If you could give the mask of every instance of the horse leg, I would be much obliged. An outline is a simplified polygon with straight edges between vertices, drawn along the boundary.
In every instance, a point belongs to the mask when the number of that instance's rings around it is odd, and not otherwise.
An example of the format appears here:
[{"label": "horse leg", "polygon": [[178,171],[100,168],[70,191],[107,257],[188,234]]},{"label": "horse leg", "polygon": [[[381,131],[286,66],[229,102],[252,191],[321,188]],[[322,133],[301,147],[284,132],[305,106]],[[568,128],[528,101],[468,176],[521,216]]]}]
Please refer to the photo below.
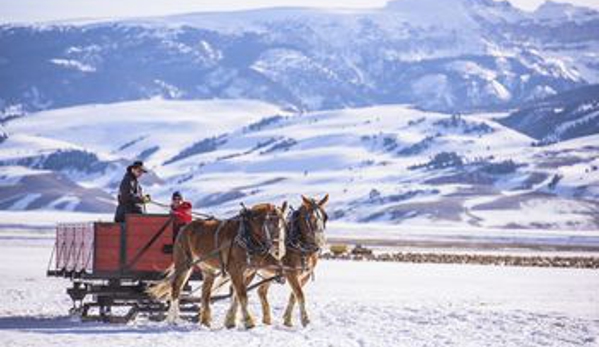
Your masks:
[{"label": "horse leg", "polygon": [[[231,304],[227,312],[225,319],[225,327],[229,329],[234,328],[236,324],[237,315],[239,307],[239,302],[235,293],[234,288],[232,283],[231,286],[231,290],[233,291],[231,300]],[[249,285],[255,276],[255,273],[253,273],[247,277],[245,281],[246,286]]]},{"label": "horse leg", "polygon": [[240,306],[244,321],[245,329],[252,329],[255,325],[254,320],[249,312],[248,307],[248,298],[247,293],[246,280],[244,277],[243,271],[235,271],[234,273],[230,272],[232,284],[234,288],[237,300]]},{"label": "horse leg", "polygon": [[182,270],[176,267],[174,275],[175,277],[172,283],[171,296],[170,305],[167,317],[167,321],[170,323],[175,323],[179,317],[180,313],[179,306],[179,299],[182,287],[184,286],[188,279],[191,274],[191,269],[186,270]]},{"label": "horse leg", "polygon": [[211,292],[213,284],[215,280],[214,274],[208,271],[203,271],[203,277],[201,301],[200,312],[200,324],[210,328],[211,322],[211,311],[210,306]]},{"label": "horse leg", "polygon": [[301,314],[302,324],[305,328],[310,322],[306,308],[305,301],[305,297],[303,294],[303,288],[309,280],[311,276],[309,272],[303,276],[300,280],[300,289],[302,293],[302,300],[300,303],[300,308]]},{"label": "horse leg", "polygon": [[188,246],[189,239],[184,229],[178,236],[174,243],[173,256],[173,261],[174,263],[171,275],[173,278],[170,283],[170,304],[167,319],[168,323],[174,323],[179,317],[180,312],[179,307],[179,299],[181,290],[190,277],[192,270],[188,266],[189,257]]},{"label": "horse leg", "polygon": [[228,329],[234,328],[236,324],[236,320],[239,304],[238,306],[238,301],[236,296],[234,292],[233,295],[231,299],[231,304],[227,312],[224,325]]},{"label": "horse leg", "polygon": [[258,293],[261,303],[263,315],[263,319],[262,317],[263,324],[268,325],[272,324],[271,313],[271,309],[269,304],[268,297],[267,297],[270,284],[269,282],[262,284],[258,289]]},{"label": "horse leg", "polygon": [[284,325],[292,328],[293,324],[292,314],[296,301],[295,297],[293,293],[294,292],[290,293],[288,301],[283,318],[284,324]]},{"label": "horse leg", "polygon": [[298,302],[300,310],[302,324],[305,328],[310,322],[305,305],[305,299],[302,287],[308,280],[309,276],[306,276],[300,279],[298,275],[293,273],[286,276],[289,283],[293,292],[290,296],[287,308],[286,307],[284,318],[284,324],[287,326],[292,326],[292,314],[295,302],[296,301]]}]

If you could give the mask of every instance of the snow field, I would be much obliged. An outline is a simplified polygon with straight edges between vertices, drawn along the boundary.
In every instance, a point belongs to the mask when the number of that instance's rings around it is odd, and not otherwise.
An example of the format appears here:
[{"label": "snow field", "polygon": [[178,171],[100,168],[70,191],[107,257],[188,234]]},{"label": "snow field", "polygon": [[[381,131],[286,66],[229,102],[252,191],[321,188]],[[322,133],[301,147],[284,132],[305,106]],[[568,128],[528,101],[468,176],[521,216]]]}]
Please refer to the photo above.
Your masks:
[{"label": "snow field", "polygon": [[[68,280],[45,278],[44,272],[51,245],[49,240],[5,239],[0,244],[0,294],[4,299],[0,305],[0,346],[40,346],[88,345],[92,343],[96,346],[179,346],[184,345],[215,346],[270,346],[283,344],[289,346],[586,346],[597,346],[599,333],[599,272],[590,270],[525,268],[482,266],[344,262],[340,261],[324,261],[319,264],[315,281],[308,284],[306,291],[308,309],[312,322],[307,328],[282,326],[281,317],[289,290],[284,286],[272,286],[270,299],[273,309],[274,326],[259,325],[249,332],[242,329],[226,330],[222,325],[228,302],[213,304],[214,328],[208,329],[187,322],[172,327],[163,322],[150,322],[141,318],[127,325],[116,325],[79,322],[66,316],[70,303],[64,291]],[[260,309],[256,295],[251,294],[251,312],[259,319]]]}]

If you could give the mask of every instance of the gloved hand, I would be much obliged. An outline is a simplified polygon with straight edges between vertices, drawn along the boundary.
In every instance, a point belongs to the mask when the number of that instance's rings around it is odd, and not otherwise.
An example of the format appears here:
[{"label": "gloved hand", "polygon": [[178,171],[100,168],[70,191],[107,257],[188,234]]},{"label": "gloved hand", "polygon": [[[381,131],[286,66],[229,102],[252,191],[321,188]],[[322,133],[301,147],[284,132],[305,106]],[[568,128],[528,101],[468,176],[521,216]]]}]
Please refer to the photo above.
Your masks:
[{"label": "gloved hand", "polygon": [[146,204],[152,201],[150,196],[151,195],[147,194],[142,197],[142,201],[145,205]]}]

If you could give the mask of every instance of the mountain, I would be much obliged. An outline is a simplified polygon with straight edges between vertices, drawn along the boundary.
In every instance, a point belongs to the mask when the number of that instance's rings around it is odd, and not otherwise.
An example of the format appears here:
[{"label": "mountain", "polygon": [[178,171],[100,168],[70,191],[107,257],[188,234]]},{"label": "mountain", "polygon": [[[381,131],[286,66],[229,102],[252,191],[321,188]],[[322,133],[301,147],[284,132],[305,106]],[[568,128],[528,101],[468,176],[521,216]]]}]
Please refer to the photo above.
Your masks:
[{"label": "mountain", "polygon": [[75,211],[114,212],[113,198],[104,191],[98,188],[85,188],[57,172],[51,171],[30,170],[21,166],[9,167],[0,166],[0,210],[34,210],[41,209],[52,210]]},{"label": "mountain", "polygon": [[[478,114],[465,116],[418,110],[404,105],[390,105],[340,110],[292,113],[273,105],[252,101],[173,101],[156,99],[103,105],[89,105],[41,112],[7,122],[5,129],[8,136],[0,148],[0,183],[6,186],[27,180],[41,172],[51,172],[88,189],[101,189],[98,199],[116,195],[116,187],[127,163],[123,158],[143,158],[153,173],[143,178],[143,185],[156,201],[167,202],[173,190],[181,190],[198,211],[231,217],[239,210],[239,203],[276,202],[288,200],[295,206],[301,194],[319,196],[330,193],[330,218],[340,221],[465,228],[472,227],[494,228],[595,229],[599,226],[599,168],[598,134],[540,147],[530,146],[534,139],[495,122],[506,114]],[[0,188],[0,199],[5,209],[24,209],[105,211],[81,202],[78,189],[64,188],[61,197],[39,196],[34,188],[20,190],[20,201]],[[71,205],[58,204],[71,195]],[[90,199],[95,194],[89,190],[84,195]],[[156,213],[162,209],[151,206]]]},{"label": "mountain", "polygon": [[581,8],[549,3],[532,13],[520,11],[508,3],[489,0],[397,0],[379,10],[327,10],[287,8],[221,13],[202,13],[155,18],[87,23],[58,23],[0,26],[0,110],[2,118],[8,119],[36,111],[92,103],[108,103],[159,97],[170,99],[258,99],[295,111],[333,109],[381,104],[409,103],[425,109],[447,112],[469,112],[512,108],[526,102],[599,81],[599,67],[593,54],[598,49],[599,15],[597,11]]},{"label": "mountain", "polygon": [[508,3],[489,0],[399,0],[377,10],[320,10],[300,8],[272,9],[226,13],[202,13],[130,20],[0,26],[0,210],[111,212],[114,207],[117,186],[128,163],[141,158],[152,170],[142,183],[157,201],[166,202],[173,190],[181,190],[200,211],[226,216],[237,213],[240,201],[249,204],[267,201],[296,203],[300,194],[319,196],[329,192],[331,217],[337,221],[468,228],[598,229],[599,225],[599,160],[597,108],[599,17],[598,11],[549,2],[533,13],[520,11]]},{"label": "mountain", "polygon": [[546,144],[599,133],[599,85],[590,85],[566,92],[531,103],[513,113],[508,117],[501,119],[501,123],[537,139],[539,144]]}]

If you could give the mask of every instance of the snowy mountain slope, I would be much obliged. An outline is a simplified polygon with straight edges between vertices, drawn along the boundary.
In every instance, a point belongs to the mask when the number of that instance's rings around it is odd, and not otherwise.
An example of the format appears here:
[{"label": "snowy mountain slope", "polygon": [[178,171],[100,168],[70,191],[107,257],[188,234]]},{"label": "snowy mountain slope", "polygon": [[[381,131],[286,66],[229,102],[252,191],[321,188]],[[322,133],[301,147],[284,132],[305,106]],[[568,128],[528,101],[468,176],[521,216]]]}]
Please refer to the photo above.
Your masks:
[{"label": "snowy mountain slope", "polygon": [[[162,163],[177,154],[180,149],[188,144],[190,137],[226,132],[245,122],[252,122],[270,114],[274,115],[284,113],[280,108],[260,101],[242,100],[184,101],[168,101],[161,99],[127,102],[104,105],[89,105],[37,113],[29,117],[11,121],[5,126],[9,133],[9,138],[3,146],[3,156],[10,156],[10,149],[33,149],[31,145],[18,143],[11,145],[15,140],[12,135],[31,134],[40,138],[63,142],[62,147],[43,144],[45,148],[60,149],[73,148],[93,151],[102,154],[101,159],[107,160],[125,157],[139,157],[145,151],[150,166]],[[139,135],[136,139],[132,134]],[[156,150],[149,151],[157,146]]]},{"label": "snowy mountain slope", "polygon": [[599,133],[599,85],[591,85],[553,96],[527,105],[507,117],[500,120],[501,123],[533,137],[538,140],[540,144],[545,144]]},{"label": "snowy mountain slope", "polygon": [[[166,201],[174,190],[181,190],[201,211],[231,216],[238,210],[240,202],[251,203],[288,200],[295,203],[301,193],[315,196],[331,193],[330,215],[338,221],[491,228],[597,229],[599,165],[595,135],[544,147],[531,147],[534,140],[493,121],[498,115],[463,116],[421,111],[406,106],[396,105],[294,114],[286,113],[271,105],[242,102],[236,105],[240,111],[231,111],[229,101],[193,102],[153,101],[79,107],[34,114],[8,123],[6,127],[9,137],[1,147],[20,136],[49,136],[54,141],[64,141],[74,148],[83,148],[96,156],[100,162],[113,163],[108,170],[95,172],[75,171],[58,167],[56,171],[68,176],[83,186],[100,188],[112,195],[126,163],[146,152],[145,159],[155,174],[144,181],[147,190],[159,201]],[[116,120],[124,118],[128,108],[131,113],[125,130],[116,123],[97,117],[88,117],[86,127],[95,131],[76,131],[89,114],[113,114]],[[164,111],[153,115],[150,128],[144,112],[159,107]],[[21,165],[34,169],[40,167],[22,160]],[[216,122],[206,121],[205,114],[210,112]],[[38,128],[37,124],[47,124],[49,128]],[[160,148],[147,153],[148,148]],[[110,142],[104,139],[110,133]]]},{"label": "snowy mountain slope", "polygon": [[398,0],[381,9],[357,11],[302,9],[269,9],[228,13],[204,13],[91,24],[4,25],[0,27],[0,78],[6,82],[0,90],[0,108],[4,117],[12,117],[33,111],[91,103],[102,103],[149,98],[156,96],[172,99],[250,98],[262,100],[295,110],[316,110],[384,104],[411,103],[423,108],[448,112],[512,108],[522,103],[599,80],[595,56],[599,23],[597,11],[578,9],[569,15],[546,21],[547,11],[529,13],[518,10],[508,3],[483,0],[449,0],[441,2],[429,0]]},{"label": "snowy mountain slope", "polygon": [[104,191],[98,188],[86,188],[74,182],[58,172],[39,170],[31,170],[21,166],[0,166],[0,210],[9,210],[18,211],[28,209],[44,209],[70,211],[83,211],[110,212],[114,210],[113,198]]},{"label": "snowy mountain slope", "polygon": [[[377,221],[422,224],[431,223],[450,225],[454,223],[491,227],[507,226],[530,227],[561,227],[591,229],[596,227],[597,198],[599,191],[593,187],[599,178],[596,168],[598,147],[579,147],[574,142],[562,160],[560,152],[530,148],[531,139],[482,118],[453,116],[419,111],[403,107],[391,106],[341,111],[321,112],[277,120],[259,131],[242,130],[228,134],[226,143],[210,152],[191,157],[175,165],[188,173],[172,178],[182,181],[181,188],[203,198],[198,201],[201,206],[213,210],[236,211],[239,201],[258,201],[284,199],[292,192],[318,195],[325,191],[336,197],[332,205],[335,217],[354,222]],[[547,188],[554,175],[569,176],[560,184]],[[531,212],[519,218],[519,209]],[[506,215],[494,215],[495,210],[503,210]],[[561,214],[545,213],[548,209]]]},{"label": "snowy mountain slope", "polygon": [[[203,134],[224,132],[235,127],[240,123],[280,111],[277,107],[256,101],[205,101],[191,102],[153,100],[105,105],[91,105],[37,113],[30,117],[13,120],[5,128],[8,138],[0,144],[0,171],[5,182],[4,187],[0,192],[0,209],[34,209],[41,208],[109,212],[114,209],[115,191],[126,167],[133,158],[145,160],[149,167],[159,166],[174,155],[192,139]],[[76,203],[67,206],[61,203],[65,196],[75,195],[80,199],[98,200],[102,203]],[[164,184],[163,180],[151,172],[145,179],[145,184]]]}]

